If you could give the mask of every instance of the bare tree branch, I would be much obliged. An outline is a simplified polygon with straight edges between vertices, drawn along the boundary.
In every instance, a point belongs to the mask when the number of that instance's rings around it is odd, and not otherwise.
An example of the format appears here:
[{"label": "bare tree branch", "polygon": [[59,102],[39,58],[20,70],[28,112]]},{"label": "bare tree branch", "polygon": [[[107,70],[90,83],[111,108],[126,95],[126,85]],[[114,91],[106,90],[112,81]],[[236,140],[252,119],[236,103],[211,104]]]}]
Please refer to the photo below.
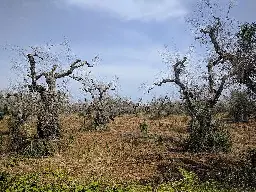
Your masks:
[{"label": "bare tree branch", "polygon": [[210,103],[210,107],[213,108],[216,103],[218,102],[219,98],[220,97],[222,92],[224,88],[225,83],[228,77],[227,75],[224,75],[221,80],[221,82],[213,98],[208,101]]},{"label": "bare tree branch", "polygon": [[83,66],[86,65],[89,67],[94,67],[86,61],[82,62],[80,61],[82,60],[77,59],[79,60],[77,60],[70,65],[70,69],[69,69],[66,71],[62,73],[55,73],[54,77],[57,79],[58,78],[60,78],[68,76],[72,74],[74,70]]},{"label": "bare tree branch", "polygon": [[[182,70],[183,66],[184,68],[184,64],[187,60],[187,57],[184,57],[183,60],[177,60],[173,67],[174,71],[174,74],[175,78],[173,79],[164,79],[160,82],[158,83],[154,83],[154,85],[161,86],[162,84],[172,82],[179,86],[182,92],[182,94],[184,98],[186,101],[188,107],[189,113],[192,115],[190,116],[195,116],[196,111],[195,110],[193,105],[191,99],[193,99],[194,95],[193,94],[181,80],[180,77]],[[148,90],[151,90],[155,87],[153,87]]]},{"label": "bare tree branch", "polygon": [[154,88],[154,86],[161,86],[163,84],[167,83],[171,83],[173,82],[179,86],[183,89],[185,89],[185,85],[181,83],[180,78],[180,76],[183,66],[187,59],[185,56],[182,61],[177,60],[173,67],[174,69],[174,73],[175,79],[164,79],[160,82],[158,82],[154,83],[152,87],[150,88],[149,88],[148,92]]},{"label": "bare tree branch", "polygon": [[148,89],[148,94],[150,91],[150,90],[154,89],[154,86],[163,86],[161,85],[167,83],[171,82],[175,82],[175,80],[173,79],[164,79],[160,82],[158,82],[154,83],[152,87]]},{"label": "bare tree branch", "polygon": [[215,51],[218,55],[222,56],[224,52],[219,44],[219,42],[217,40],[219,30],[221,26],[220,18],[216,17],[214,17],[216,21],[216,23],[212,26],[208,26],[208,29],[202,29],[199,31],[206,35],[208,34],[210,38],[210,40],[214,47]]}]

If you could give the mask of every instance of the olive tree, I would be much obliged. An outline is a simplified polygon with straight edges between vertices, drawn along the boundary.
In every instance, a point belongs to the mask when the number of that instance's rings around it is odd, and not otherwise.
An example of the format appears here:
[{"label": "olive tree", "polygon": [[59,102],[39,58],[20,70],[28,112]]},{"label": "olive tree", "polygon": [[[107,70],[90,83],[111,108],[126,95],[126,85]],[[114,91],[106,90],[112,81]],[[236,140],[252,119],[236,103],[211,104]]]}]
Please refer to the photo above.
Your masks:
[{"label": "olive tree", "polygon": [[[36,73],[36,66],[35,57],[39,57],[37,53],[32,54],[27,55],[29,61],[30,67],[30,72],[29,76],[31,79],[31,83],[29,86],[30,91],[39,93],[41,100],[41,114],[38,115],[38,120],[37,131],[39,138],[57,138],[60,136],[59,115],[59,108],[58,103],[59,105],[60,100],[56,91],[56,83],[57,79],[63,78],[68,76],[72,74],[74,70],[81,67],[85,65],[90,66],[88,62],[86,61],[83,62],[79,59],[70,64],[70,68],[65,71],[61,72],[57,72],[57,66],[53,65],[51,70],[43,72],[39,74]],[[46,86],[41,86],[38,82],[43,76],[46,82]]]},{"label": "olive tree", "polygon": [[0,119],[1,121],[8,112],[7,107],[7,105],[6,92],[3,90],[1,90],[0,93]]},{"label": "olive tree", "polygon": [[182,112],[182,106],[177,102],[172,101],[170,97],[166,96],[164,97],[157,97],[159,98],[154,97],[149,104],[148,109],[147,111],[150,112],[150,117],[153,118],[157,118],[166,117],[172,114],[177,114]]},{"label": "olive tree", "polygon": [[[79,59],[75,59],[76,56],[69,54],[70,49],[66,41],[66,43],[55,46],[53,45],[29,47],[31,48],[29,50],[19,49],[20,53],[18,53],[26,58],[27,64],[21,66],[21,63],[17,63],[18,67],[27,69],[23,75],[25,80],[24,87],[31,97],[36,98],[36,102],[31,105],[35,108],[30,112],[33,112],[37,119],[37,134],[38,138],[43,139],[58,139],[61,134],[59,122],[59,116],[62,104],[63,104],[63,93],[58,87],[58,81],[62,80],[71,75],[76,69],[81,68],[85,66],[90,67],[93,66],[86,61],[83,61]],[[65,65],[66,62],[70,62],[66,68],[67,69],[62,69]],[[64,52],[58,50],[62,47],[64,47]],[[23,103],[25,102],[18,101],[15,103]]]},{"label": "olive tree", "polygon": [[26,145],[27,141],[26,142],[27,136],[24,131],[25,131],[26,124],[28,124],[31,119],[35,117],[37,109],[38,109],[38,102],[40,102],[37,97],[27,90],[22,87],[20,87],[18,91],[17,88],[15,92],[11,91],[5,96],[8,114],[10,114],[10,117],[8,119],[8,126],[10,134],[10,149],[17,152],[23,150],[23,147]]},{"label": "olive tree", "polygon": [[256,104],[255,102],[246,91],[243,91],[233,90],[231,93],[229,100],[229,115],[232,119],[233,121],[238,122],[248,122],[250,117],[255,113],[256,108]]},{"label": "olive tree", "polygon": [[85,112],[83,112],[84,117],[84,119],[86,115],[90,115],[93,121],[91,126],[93,126],[90,128],[96,129],[96,130],[105,128],[105,125],[111,121],[109,120],[114,120],[114,117],[118,115],[119,113],[119,108],[116,107],[115,103],[111,97],[110,93],[116,91],[117,87],[116,83],[114,82],[107,83],[100,81],[95,80],[94,78],[84,77],[73,76],[73,78],[82,84],[82,90],[85,94],[89,94],[91,98],[91,102],[89,102],[86,108],[84,108]]},{"label": "olive tree", "polygon": [[233,72],[233,74],[238,83],[242,84],[247,86],[249,90],[256,94],[256,23],[245,23],[240,26],[240,30],[237,32],[236,37],[237,35],[237,40],[236,45],[237,45],[235,57],[238,59],[234,62],[232,62]]},{"label": "olive tree", "polygon": [[[203,22],[200,21],[200,15],[198,19],[197,17],[195,22],[198,32],[195,39],[200,42],[207,50],[207,54],[203,56],[206,57],[201,64],[202,72],[200,80],[187,82],[187,75],[186,66],[192,61],[186,56],[179,58],[169,58],[172,57],[168,49],[163,56],[165,62],[172,65],[172,72],[171,74],[172,78],[164,78],[160,81],[155,83],[149,90],[153,89],[156,86],[160,86],[166,83],[173,83],[179,88],[182,100],[184,101],[187,113],[191,119],[188,130],[189,132],[189,136],[186,143],[186,147],[190,150],[197,151],[216,151],[220,150],[224,151],[229,148],[230,144],[229,137],[227,133],[223,131],[214,118],[213,113],[215,107],[229,81],[230,73],[230,63],[234,63],[236,59],[233,55],[232,48],[230,45],[230,41],[232,41],[232,36],[225,36],[231,33],[226,33],[225,28],[226,24],[221,17],[213,16],[206,21],[203,17]],[[206,4],[206,8],[210,6],[208,1],[202,1]],[[194,68],[192,66],[192,70],[199,70]],[[190,65],[193,66],[195,62]]]}]

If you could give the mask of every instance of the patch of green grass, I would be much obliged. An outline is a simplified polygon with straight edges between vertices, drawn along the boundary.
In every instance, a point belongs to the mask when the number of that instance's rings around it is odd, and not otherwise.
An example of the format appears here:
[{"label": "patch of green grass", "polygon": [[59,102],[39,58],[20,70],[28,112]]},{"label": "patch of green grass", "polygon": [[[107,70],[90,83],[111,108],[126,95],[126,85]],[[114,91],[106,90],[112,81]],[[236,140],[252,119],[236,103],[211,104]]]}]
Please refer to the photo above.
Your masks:
[{"label": "patch of green grass", "polygon": [[47,184],[48,183],[43,183],[40,179],[40,175],[36,173],[27,175],[17,176],[12,176],[5,172],[0,173],[0,191],[13,192],[23,191],[34,192],[59,192],[64,191],[85,192],[148,192],[152,191],[165,192],[175,192],[179,191],[188,192],[222,192],[241,191],[236,189],[224,189],[216,183],[212,181],[200,183],[198,178],[196,174],[192,172],[189,172],[181,168],[179,169],[184,179],[170,183],[166,183],[159,186],[153,190],[152,186],[148,186],[132,184],[127,186],[117,185],[113,186],[106,184],[98,182],[92,182],[87,185],[81,185],[76,181],[69,177],[64,172],[60,170],[54,171],[47,171],[44,173],[44,177],[48,177],[55,180]]}]

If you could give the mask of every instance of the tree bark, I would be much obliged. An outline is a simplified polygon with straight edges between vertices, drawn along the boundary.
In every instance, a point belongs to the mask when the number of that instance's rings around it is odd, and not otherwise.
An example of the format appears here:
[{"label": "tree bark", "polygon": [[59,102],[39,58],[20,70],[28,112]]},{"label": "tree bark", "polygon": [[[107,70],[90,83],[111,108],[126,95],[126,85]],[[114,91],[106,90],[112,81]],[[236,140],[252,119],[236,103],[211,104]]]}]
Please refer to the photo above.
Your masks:
[{"label": "tree bark", "polygon": [[56,93],[52,92],[45,92],[41,95],[42,103],[42,107],[41,114],[38,116],[37,131],[39,138],[46,139],[52,139],[59,138],[60,136],[59,114],[57,103],[59,101],[56,101],[57,97]]}]

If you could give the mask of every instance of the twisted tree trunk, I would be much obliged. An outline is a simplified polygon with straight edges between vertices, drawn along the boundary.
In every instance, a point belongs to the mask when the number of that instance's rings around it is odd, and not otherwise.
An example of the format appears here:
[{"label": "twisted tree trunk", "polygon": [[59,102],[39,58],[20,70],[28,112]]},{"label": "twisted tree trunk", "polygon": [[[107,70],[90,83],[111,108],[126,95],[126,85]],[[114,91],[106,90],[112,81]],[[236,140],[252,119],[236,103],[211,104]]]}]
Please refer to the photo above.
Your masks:
[{"label": "twisted tree trunk", "polygon": [[[61,73],[56,73],[57,66],[53,65],[52,69],[47,72],[43,72],[37,76],[36,71],[36,66],[35,57],[40,57],[36,54],[29,54],[27,55],[30,65],[30,72],[29,76],[31,79],[31,85],[29,85],[30,92],[38,92],[40,96],[41,105],[40,110],[37,115],[38,122],[37,123],[37,133],[39,138],[44,139],[52,139],[59,138],[61,133],[60,129],[59,118],[59,106],[61,102],[56,91],[56,83],[57,79],[66,77],[72,74],[74,70],[85,65],[92,67],[87,61],[81,62],[81,60],[77,60],[71,64],[69,69]],[[47,87],[42,86],[37,84],[37,82],[41,77],[45,77]]]},{"label": "twisted tree trunk", "polygon": [[40,139],[41,138],[46,139],[50,139],[59,138],[60,136],[60,131],[59,116],[59,112],[57,104],[57,96],[55,92],[43,92],[41,96],[42,104],[42,108],[41,113],[38,117],[37,129],[37,133]]}]

